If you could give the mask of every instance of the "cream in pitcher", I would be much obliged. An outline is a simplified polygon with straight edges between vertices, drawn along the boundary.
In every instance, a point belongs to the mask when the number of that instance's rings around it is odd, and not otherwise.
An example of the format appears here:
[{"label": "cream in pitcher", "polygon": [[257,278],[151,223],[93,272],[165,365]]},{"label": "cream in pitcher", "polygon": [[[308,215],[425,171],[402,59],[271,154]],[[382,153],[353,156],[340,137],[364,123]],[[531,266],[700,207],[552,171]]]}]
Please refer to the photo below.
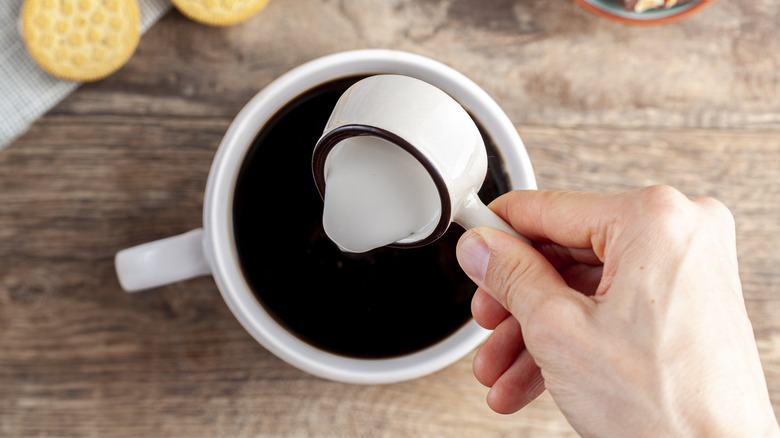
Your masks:
[{"label": "cream in pitcher", "polygon": [[360,253],[404,239],[421,230],[432,229],[438,222],[440,214],[439,197],[436,187],[427,171],[411,154],[393,144],[379,138],[368,136],[359,136],[344,140],[330,152],[326,164],[326,186],[324,198],[323,223],[325,232],[343,251]]}]

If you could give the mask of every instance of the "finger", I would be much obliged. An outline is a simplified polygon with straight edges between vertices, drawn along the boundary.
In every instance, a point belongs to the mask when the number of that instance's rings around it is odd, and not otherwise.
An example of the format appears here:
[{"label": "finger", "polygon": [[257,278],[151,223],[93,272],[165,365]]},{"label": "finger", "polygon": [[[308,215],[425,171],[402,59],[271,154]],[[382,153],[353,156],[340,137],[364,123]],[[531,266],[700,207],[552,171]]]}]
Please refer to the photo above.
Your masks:
[{"label": "finger", "polygon": [[472,314],[476,322],[485,329],[493,330],[504,320],[511,314],[503,306],[486,292],[478,288],[472,300],[471,308]]},{"label": "finger", "polygon": [[525,191],[519,190],[502,195],[491,203],[490,208],[507,221],[521,234],[533,241],[550,241],[569,248],[592,248],[600,260],[604,261],[604,247],[607,228],[615,218],[620,217],[622,205],[620,195],[573,192],[565,191]]},{"label": "finger", "polygon": [[591,249],[566,248],[554,243],[540,243],[534,244],[534,248],[542,254],[558,271],[570,288],[574,289],[586,295],[594,295],[602,278],[603,268],[603,264]]},{"label": "finger", "polygon": [[[529,317],[542,310],[543,305],[559,300],[571,301],[576,304],[583,304],[580,299],[584,297],[569,287],[555,268],[540,253],[520,239],[514,238],[500,231],[486,227],[477,227],[466,232],[461,238],[456,249],[456,255],[461,266],[468,276],[519,320],[520,324],[526,328]],[[557,304],[551,307],[544,316],[553,317]]]},{"label": "finger", "polygon": [[513,363],[524,348],[524,343],[520,326],[516,319],[510,316],[504,319],[497,327],[475,355],[472,366],[474,375],[481,384],[492,387],[499,378]]},{"label": "finger", "polygon": [[544,381],[539,367],[535,364],[534,360],[527,350],[523,350],[517,358],[492,386],[487,397],[487,403],[495,412],[503,414],[510,414],[518,411],[535,399],[545,390]]},{"label": "finger", "polygon": [[583,264],[595,266],[603,264],[602,262],[591,248],[570,248],[549,242],[538,242],[533,245],[535,249],[541,253],[555,268],[559,270],[564,267],[575,264]]}]

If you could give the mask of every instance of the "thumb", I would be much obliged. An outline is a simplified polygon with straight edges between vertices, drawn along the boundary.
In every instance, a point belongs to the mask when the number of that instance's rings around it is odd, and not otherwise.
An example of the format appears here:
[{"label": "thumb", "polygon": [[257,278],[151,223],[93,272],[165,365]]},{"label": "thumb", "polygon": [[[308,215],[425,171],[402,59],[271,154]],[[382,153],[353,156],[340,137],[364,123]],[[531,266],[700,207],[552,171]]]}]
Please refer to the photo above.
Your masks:
[{"label": "thumb", "polygon": [[487,227],[477,227],[466,232],[459,240],[456,251],[458,261],[465,273],[481,288],[499,302],[516,317],[523,327],[531,316],[544,310],[555,312],[563,300],[573,303],[584,303],[582,294],[570,288],[552,264],[540,253],[530,245],[521,240],[501,231]]}]

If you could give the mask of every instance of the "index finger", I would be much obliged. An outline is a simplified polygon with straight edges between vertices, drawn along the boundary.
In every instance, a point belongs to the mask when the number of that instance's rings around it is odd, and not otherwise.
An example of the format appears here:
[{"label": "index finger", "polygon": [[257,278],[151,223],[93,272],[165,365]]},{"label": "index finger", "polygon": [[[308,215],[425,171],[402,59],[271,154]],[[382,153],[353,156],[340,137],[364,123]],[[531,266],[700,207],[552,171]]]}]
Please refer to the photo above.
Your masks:
[{"label": "index finger", "polygon": [[549,241],[565,247],[579,249],[592,249],[600,260],[604,262],[604,249],[608,227],[619,215],[619,195],[568,191],[518,190],[502,195],[488,206],[521,234],[533,241]]}]

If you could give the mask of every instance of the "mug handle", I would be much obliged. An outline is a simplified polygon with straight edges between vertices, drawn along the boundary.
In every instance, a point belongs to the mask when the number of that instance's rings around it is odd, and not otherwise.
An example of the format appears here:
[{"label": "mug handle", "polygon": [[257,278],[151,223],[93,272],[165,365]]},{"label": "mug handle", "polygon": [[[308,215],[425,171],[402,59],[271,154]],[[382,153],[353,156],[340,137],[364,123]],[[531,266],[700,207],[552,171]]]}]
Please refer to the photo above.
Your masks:
[{"label": "mug handle", "polygon": [[503,231],[530,244],[532,243],[529,239],[521,235],[482,202],[475,191],[466,196],[465,200],[460,206],[453,220],[468,230],[468,229],[480,226],[486,226]]},{"label": "mug handle", "polygon": [[119,251],[115,257],[115,266],[120,285],[125,292],[135,292],[201,276],[210,275],[212,271],[205,255],[204,244],[204,231],[201,227],[183,234],[146,243]]}]

